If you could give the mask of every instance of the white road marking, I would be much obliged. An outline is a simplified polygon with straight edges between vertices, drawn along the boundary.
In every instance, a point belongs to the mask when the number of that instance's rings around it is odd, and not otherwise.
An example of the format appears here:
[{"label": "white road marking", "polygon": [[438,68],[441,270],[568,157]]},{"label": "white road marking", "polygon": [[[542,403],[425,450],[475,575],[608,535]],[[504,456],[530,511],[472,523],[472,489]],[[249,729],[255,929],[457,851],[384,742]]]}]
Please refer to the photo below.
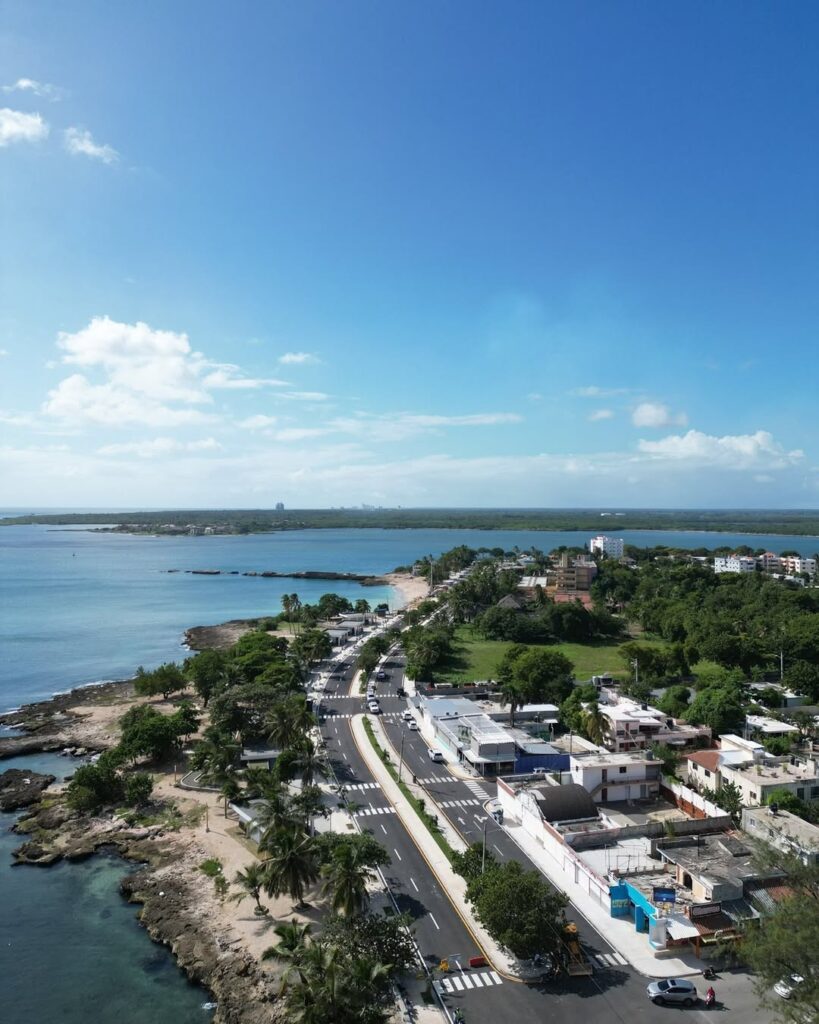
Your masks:
[{"label": "white road marking", "polygon": [[502,981],[499,975],[495,971],[491,971],[487,973],[489,973],[493,981],[498,985],[502,984]]},{"label": "white road marking", "polygon": [[440,930],[440,927],[437,922],[433,914],[430,913],[430,918],[437,929]]},{"label": "white road marking", "polygon": [[419,891],[418,887],[415,882],[413,878],[410,875],[410,881],[413,887],[416,891],[417,892]]},{"label": "white road marking", "polygon": [[494,844],[492,844],[496,851],[502,856],[502,851],[498,848],[496,844],[492,843]]},{"label": "white road marking", "polygon": [[399,861],[402,861],[402,857],[401,856],[398,852],[397,849],[394,849],[394,852],[397,857],[398,857]]},{"label": "white road marking", "polygon": [[477,987],[482,987],[486,983],[481,979],[481,975],[476,974],[471,976],[476,988]]},{"label": "white road marking", "polygon": [[464,986],[460,978],[456,976],[452,976],[451,983],[455,989],[459,991],[463,989]]},{"label": "white road marking", "polygon": [[380,824],[380,826],[385,835],[387,834],[387,831],[384,825],[382,824]]},{"label": "white road marking", "polygon": [[458,816],[457,820],[463,825],[465,826],[465,821],[462,817]]}]

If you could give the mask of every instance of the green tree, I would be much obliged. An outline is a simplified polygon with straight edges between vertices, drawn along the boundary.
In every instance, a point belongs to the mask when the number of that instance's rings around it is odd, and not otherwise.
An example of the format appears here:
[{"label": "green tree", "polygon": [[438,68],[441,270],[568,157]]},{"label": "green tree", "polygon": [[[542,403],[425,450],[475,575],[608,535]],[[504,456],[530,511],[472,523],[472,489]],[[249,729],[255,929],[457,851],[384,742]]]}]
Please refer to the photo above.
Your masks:
[{"label": "green tree", "polygon": [[481,875],[486,870],[491,870],[498,865],[491,851],[484,849],[483,843],[477,842],[472,844],[463,852],[455,851],[452,856],[452,866],[454,871],[469,881]]},{"label": "green tree", "polygon": [[173,663],[166,663],[147,673],[142,666],[138,667],[134,683],[134,688],[136,693],[141,696],[152,696],[160,693],[166,701],[172,693],[181,691],[187,687],[188,681],[179,666]]},{"label": "green tree", "polygon": [[591,742],[599,746],[603,743],[608,728],[608,720],[596,701],[589,703],[583,710],[581,719],[583,736]]},{"label": "green tree", "polygon": [[264,865],[254,860],[242,871],[238,871],[234,877],[234,884],[239,888],[238,892],[232,895],[230,899],[237,902],[249,897],[253,898],[255,905],[255,912],[257,916],[265,916],[269,913],[268,909],[261,904],[260,897],[266,881],[266,874]]},{"label": "green tree", "polygon": [[209,700],[224,683],[224,675],[226,660],[221,652],[214,650],[204,650],[184,661],[183,670],[185,675],[192,683],[196,692],[202,700],[203,706],[207,707]]},{"label": "green tree", "polygon": [[390,964],[393,971],[401,973],[417,967],[417,955],[409,929],[413,921],[409,914],[388,917],[380,913],[364,912],[350,918],[338,917],[328,919],[322,931],[322,938],[329,942],[344,946],[353,957]]},{"label": "green tree", "polygon": [[123,780],[123,794],[124,802],[129,806],[141,807],[149,802],[154,788],[154,780],[150,774],[143,772],[135,772],[124,775]]},{"label": "green tree", "polygon": [[567,901],[565,896],[548,885],[537,870],[526,872],[518,861],[508,861],[471,879],[467,887],[467,899],[472,904],[477,917],[497,942],[521,959],[529,959],[535,955],[557,952],[561,944],[561,916]]},{"label": "green tree", "polygon": [[[756,974],[755,986],[763,1003],[774,1011],[778,1020],[792,1024],[819,1020],[819,972],[816,967],[816,951],[819,946],[819,868],[816,864],[804,865],[799,858],[770,849],[762,855],[770,866],[784,872],[791,895],[778,903],[773,913],[763,918],[758,927],[749,928],[743,937],[742,951]],[[803,979],[793,990],[788,1000],[783,1000],[773,992],[773,985],[795,974]]]},{"label": "green tree", "polygon": [[269,858],[265,863],[266,878],[265,887],[267,894],[278,897],[285,892],[299,906],[304,906],[304,897],[306,889],[318,880],[319,870],[313,838],[299,830],[290,829],[276,831],[264,848],[269,854]]},{"label": "green tree", "polygon": [[715,735],[730,732],[740,727],[744,718],[742,698],[736,690],[713,687],[706,690],[699,690],[690,705],[686,717],[689,722],[696,724],[704,724],[710,727]]},{"label": "green tree", "polygon": [[377,876],[372,866],[361,853],[361,848],[343,843],[336,848],[331,859],[321,867],[324,880],[322,895],[329,895],[332,911],[344,917],[351,917],[363,911],[368,903],[368,884],[374,882]]}]

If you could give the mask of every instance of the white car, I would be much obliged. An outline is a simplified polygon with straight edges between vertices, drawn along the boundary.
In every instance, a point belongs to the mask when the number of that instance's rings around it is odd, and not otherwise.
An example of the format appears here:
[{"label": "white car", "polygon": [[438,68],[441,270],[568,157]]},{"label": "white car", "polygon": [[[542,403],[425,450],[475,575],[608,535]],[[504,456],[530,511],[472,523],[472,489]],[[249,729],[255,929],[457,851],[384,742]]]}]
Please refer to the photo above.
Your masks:
[{"label": "white car", "polygon": [[443,752],[437,748],[430,748],[428,751],[428,755],[431,761],[438,763],[443,763],[445,760]]},{"label": "white car", "polygon": [[408,729],[411,731],[419,731],[419,726],[417,722],[413,719],[408,721]]},{"label": "white car", "polygon": [[380,714],[381,711],[380,706],[376,701],[370,701],[368,704],[368,709],[370,713],[375,714]]},{"label": "white car", "polygon": [[789,999],[795,990],[804,980],[800,975],[793,974],[782,979],[774,985],[774,991],[781,997],[785,999]]}]

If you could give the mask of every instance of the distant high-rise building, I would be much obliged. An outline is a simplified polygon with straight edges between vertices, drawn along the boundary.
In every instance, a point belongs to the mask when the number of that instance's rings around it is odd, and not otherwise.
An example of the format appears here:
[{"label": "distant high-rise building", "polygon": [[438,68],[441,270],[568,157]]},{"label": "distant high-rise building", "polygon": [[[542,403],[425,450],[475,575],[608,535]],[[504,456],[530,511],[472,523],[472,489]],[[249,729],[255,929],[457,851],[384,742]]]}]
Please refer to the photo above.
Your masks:
[{"label": "distant high-rise building", "polygon": [[284,511],[285,507],[283,502],[277,502],[275,506],[275,510],[278,511]]}]

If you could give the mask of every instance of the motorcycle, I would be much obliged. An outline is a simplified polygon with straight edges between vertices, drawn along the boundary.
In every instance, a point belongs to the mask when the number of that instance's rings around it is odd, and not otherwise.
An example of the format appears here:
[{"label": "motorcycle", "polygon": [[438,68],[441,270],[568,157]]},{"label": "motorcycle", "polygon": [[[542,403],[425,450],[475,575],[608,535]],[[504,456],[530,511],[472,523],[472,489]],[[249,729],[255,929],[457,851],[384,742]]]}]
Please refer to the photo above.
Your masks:
[{"label": "motorcycle", "polygon": [[705,1001],[705,1005],[706,1009],[711,1009],[715,1005],[716,1001],[715,992],[713,988],[709,988],[706,994]]}]

